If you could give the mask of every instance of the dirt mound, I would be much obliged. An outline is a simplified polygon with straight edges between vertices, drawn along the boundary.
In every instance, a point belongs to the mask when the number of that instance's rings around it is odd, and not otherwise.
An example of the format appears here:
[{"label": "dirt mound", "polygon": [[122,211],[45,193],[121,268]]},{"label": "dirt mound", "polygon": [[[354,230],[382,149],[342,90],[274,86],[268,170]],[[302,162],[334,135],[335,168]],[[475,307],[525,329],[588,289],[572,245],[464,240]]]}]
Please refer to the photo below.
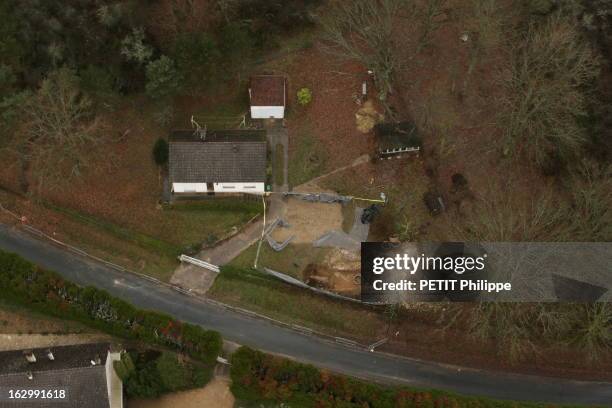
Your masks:
[{"label": "dirt mound", "polygon": [[325,258],[321,264],[309,264],[304,272],[304,279],[309,285],[321,288],[345,295],[356,297],[360,294],[360,283],[361,279],[360,270],[360,253],[341,249],[336,249],[329,253]]},{"label": "dirt mound", "polygon": [[356,122],[357,130],[363,133],[369,133],[374,127],[378,123],[384,120],[384,116],[376,110],[372,101],[368,100],[362,106],[356,113]]}]

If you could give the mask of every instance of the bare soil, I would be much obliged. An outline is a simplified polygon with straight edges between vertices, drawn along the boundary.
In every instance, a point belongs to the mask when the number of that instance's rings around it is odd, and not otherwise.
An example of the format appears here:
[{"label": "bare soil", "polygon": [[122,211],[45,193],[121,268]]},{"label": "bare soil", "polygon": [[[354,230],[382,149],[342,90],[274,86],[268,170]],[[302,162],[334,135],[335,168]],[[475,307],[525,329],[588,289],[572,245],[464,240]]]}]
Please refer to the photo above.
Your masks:
[{"label": "bare soil", "polygon": [[283,218],[290,226],[286,227],[277,226],[271,235],[276,241],[281,242],[290,237],[294,236],[292,243],[311,243],[326,233],[333,230],[341,230],[343,218],[341,205],[337,203],[323,203],[309,202],[296,198],[288,198],[286,201],[286,209]]},{"label": "bare soil", "polygon": [[95,333],[95,331],[81,324],[75,322],[49,317],[28,311],[16,306],[8,305],[0,302],[0,334],[14,334],[18,335],[25,334],[68,334]]},{"label": "bare soil", "polygon": [[155,400],[147,399],[130,399],[127,403],[127,408],[173,408],[177,407],[186,408],[199,408],[204,407],[227,408],[233,408],[235,400],[229,388],[229,380],[221,378],[215,378],[203,388],[169,394],[163,396]]},{"label": "bare soil", "polygon": [[[356,101],[361,92],[362,81],[367,80],[367,70],[358,63],[347,61],[340,61],[335,57],[322,52],[317,46],[269,63],[268,67],[276,71],[285,73],[288,77],[289,113],[286,120],[290,140],[289,147],[290,159],[299,144],[298,138],[306,131],[329,153],[324,172],[349,164],[357,157],[370,153],[373,141],[372,136],[364,134],[357,130],[355,115],[361,107]],[[304,87],[311,89],[313,94],[312,102],[304,107],[295,102],[297,91]]]}]

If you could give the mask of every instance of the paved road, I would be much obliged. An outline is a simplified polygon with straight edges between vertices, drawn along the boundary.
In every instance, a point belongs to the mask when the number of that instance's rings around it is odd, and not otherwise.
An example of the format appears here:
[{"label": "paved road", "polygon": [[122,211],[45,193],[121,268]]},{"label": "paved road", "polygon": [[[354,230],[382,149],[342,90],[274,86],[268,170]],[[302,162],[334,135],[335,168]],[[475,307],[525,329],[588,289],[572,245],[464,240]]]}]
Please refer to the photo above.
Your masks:
[{"label": "paved road", "polygon": [[81,285],[91,285],[101,288],[142,308],[157,310],[173,315],[182,320],[220,331],[226,339],[274,353],[284,355],[336,371],[373,380],[444,389],[466,394],[480,395],[503,399],[542,401],[553,403],[573,403],[612,406],[612,383],[582,382],[489,372],[454,367],[356,350],[300,334],[267,322],[224,309],[160,286],[133,275],[125,275],[101,265],[89,261],[0,224],[0,248],[17,253],[31,261],[58,272],[65,277]]}]

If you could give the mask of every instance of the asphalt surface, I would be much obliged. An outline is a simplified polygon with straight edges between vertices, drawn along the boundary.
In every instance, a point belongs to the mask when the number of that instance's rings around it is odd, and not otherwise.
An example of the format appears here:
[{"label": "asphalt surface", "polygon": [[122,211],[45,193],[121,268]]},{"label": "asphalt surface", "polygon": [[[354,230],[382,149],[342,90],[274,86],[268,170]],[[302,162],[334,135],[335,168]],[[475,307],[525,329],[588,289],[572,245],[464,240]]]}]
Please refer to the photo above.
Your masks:
[{"label": "asphalt surface", "polygon": [[594,404],[612,407],[612,383],[585,382],[475,370],[357,350],[292,331],[265,321],[228,310],[180,293],[131,274],[124,274],[65,251],[46,242],[40,241],[23,232],[0,224],[0,248],[20,255],[39,265],[57,272],[66,278],[80,285],[91,285],[105,290],[142,308],[164,312],[182,320],[221,332],[225,339],[273,353],[283,355],[335,371],[367,379],[388,383],[401,383],[416,386],[443,389],[464,394],[486,396],[494,398],[555,403]]}]

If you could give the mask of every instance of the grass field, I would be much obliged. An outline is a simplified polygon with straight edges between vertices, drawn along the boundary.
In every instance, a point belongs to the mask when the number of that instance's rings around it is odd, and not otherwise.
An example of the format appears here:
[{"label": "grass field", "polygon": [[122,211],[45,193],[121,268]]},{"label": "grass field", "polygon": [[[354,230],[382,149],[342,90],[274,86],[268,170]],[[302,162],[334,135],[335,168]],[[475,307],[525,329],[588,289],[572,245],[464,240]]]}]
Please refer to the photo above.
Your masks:
[{"label": "grass field", "polygon": [[208,294],[216,300],[237,306],[243,307],[287,323],[302,325],[334,335],[355,338],[366,342],[374,340],[378,333],[385,330],[386,324],[381,315],[369,308],[335,300],[287,285],[257,271],[251,269],[238,267],[232,265],[223,268]]},{"label": "grass field", "polygon": [[49,202],[26,202],[0,190],[0,202],[20,214],[25,214],[32,225],[62,241],[82,249],[91,254],[133,270],[164,280],[169,280],[178,263],[177,256],[182,253],[193,253],[204,245],[209,245],[222,238],[234,227],[238,228],[263,210],[260,202],[228,200],[214,200],[198,202],[186,202],[155,211],[147,224],[142,226],[135,224],[122,225],[103,217],[72,208],[60,206]]},{"label": "grass field", "polygon": [[295,144],[290,146],[288,171],[289,185],[292,187],[299,185],[320,175],[324,172],[326,163],[328,159],[326,152],[317,142],[307,125],[298,130],[295,138],[292,138],[292,144],[295,140]]},{"label": "grass field", "polygon": [[[303,279],[303,272],[309,264],[320,262],[325,255],[329,252],[329,248],[315,248],[309,244],[294,244],[290,243],[283,251],[277,252],[270,248],[268,244],[264,242],[261,247],[258,263],[258,267],[266,267],[279,272],[287,274],[299,279]],[[251,268],[256,255],[257,243],[244,251],[229,264],[239,268]]]},{"label": "grass field", "polygon": [[[135,95],[117,106],[114,112],[105,114],[103,118],[108,140],[98,147],[104,153],[92,159],[81,176],[54,188],[44,188],[34,199],[5,192],[0,194],[0,203],[7,205],[16,213],[27,216],[30,224],[59,239],[124,267],[168,281],[177,264],[176,257],[181,253],[194,253],[203,245],[210,245],[243,225],[254,216],[262,211],[260,203],[231,200],[209,200],[163,207],[159,203],[162,191],[163,173],[153,160],[152,149],[157,139],[166,137],[169,129],[154,121],[155,106],[150,100]],[[179,98],[176,102],[177,109],[173,128],[189,128],[189,116],[229,117],[247,108],[243,86],[230,85],[225,93],[220,91],[220,98],[213,95]],[[18,169],[8,152],[1,151],[0,159],[12,163],[0,169],[0,186],[18,192]]]}]

